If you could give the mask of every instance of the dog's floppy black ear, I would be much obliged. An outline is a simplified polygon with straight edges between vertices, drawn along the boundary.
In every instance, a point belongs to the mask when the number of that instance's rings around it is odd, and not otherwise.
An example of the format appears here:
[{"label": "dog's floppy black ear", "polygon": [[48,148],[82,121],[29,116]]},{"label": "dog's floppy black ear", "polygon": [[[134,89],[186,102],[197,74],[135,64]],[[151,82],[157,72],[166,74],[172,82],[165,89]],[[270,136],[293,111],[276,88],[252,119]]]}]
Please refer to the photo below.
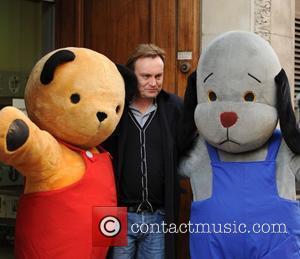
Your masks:
[{"label": "dog's floppy black ear", "polygon": [[196,71],[192,72],[188,78],[188,81],[184,97],[184,108],[185,120],[188,121],[194,121],[194,112],[197,105],[197,98],[196,79]]},{"label": "dog's floppy black ear", "polygon": [[196,77],[196,71],[192,72],[188,78],[188,80],[187,85],[184,97],[184,106],[180,124],[179,129],[178,139],[179,149],[182,156],[184,154],[191,148],[196,136],[197,136],[197,130],[194,118],[194,112],[197,105],[197,100]]},{"label": "dog's floppy black ear", "polygon": [[75,55],[72,51],[64,49],[60,50],[51,55],[50,57],[45,63],[43,67],[43,69],[40,76],[40,80],[42,84],[46,85],[50,83],[53,79],[54,77],[54,73],[57,66],[64,63],[72,61],[75,59]]},{"label": "dog's floppy black ear", "polygon": [[137,91],[137,80],[136,76],[133,71],[132,71],[125,66],[120,64],[116,64],[117,67],[124,80],[125,84],[125,93],[126,93],[125,97],[126,101],[130,101],[134,95]]},{"label": "dog's floppy black ear", "polygon": [[277,87],[276,91],[277,101],[277,107],[280,125],[281,130],[283,137],[287,144],[290,149],[295,153],[300,154],[300,130],[296,120],[292,105],[291,98],[290,88],[287,76],[284,70],[282,69],[275,78],[276,87]]}]

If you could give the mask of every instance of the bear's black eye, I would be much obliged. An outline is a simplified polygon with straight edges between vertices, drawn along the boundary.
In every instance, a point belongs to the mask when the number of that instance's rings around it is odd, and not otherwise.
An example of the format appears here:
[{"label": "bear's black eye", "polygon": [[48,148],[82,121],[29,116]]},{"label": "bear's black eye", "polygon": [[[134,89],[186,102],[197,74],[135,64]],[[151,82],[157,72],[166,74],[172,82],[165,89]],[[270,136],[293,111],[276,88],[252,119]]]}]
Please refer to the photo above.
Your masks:
[{"label": "bear's black eye", "polygon": [[216,93],[210,90],[208,93],[208,94],[209,101],[213,101],[212,102],[217,100],[217,96]]},{"label": "bear's black eye", "polygon": [[72,103],[76,104],[77,103],[80,101],[80,95],[76,93],[74,94],[72,94],[70,98]]},{"label": "bear's black eye", "polygon": [[255,94],[253,92],[249,91],[250,92],[246,92],[244,96],[244,100],[247,102],[251,102],[255,101]]},{"label": "bear's black eye", "polygon": [[118,114],[121,108],[119,104],[116,108],[116,113]]}]

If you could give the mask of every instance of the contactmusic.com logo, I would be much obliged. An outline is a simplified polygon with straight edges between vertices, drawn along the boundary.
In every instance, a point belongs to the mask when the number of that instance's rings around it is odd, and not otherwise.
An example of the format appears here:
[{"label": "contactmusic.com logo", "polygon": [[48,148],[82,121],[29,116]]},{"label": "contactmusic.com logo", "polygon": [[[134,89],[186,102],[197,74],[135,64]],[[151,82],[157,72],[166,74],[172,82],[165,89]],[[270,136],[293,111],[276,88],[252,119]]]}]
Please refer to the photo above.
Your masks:
[{"label": "contactmusic.com logo", "polygon": [[127,246],[127,208],[119,207],[93,207],[93,229],[92,233],[93,237],[93,246]]}]

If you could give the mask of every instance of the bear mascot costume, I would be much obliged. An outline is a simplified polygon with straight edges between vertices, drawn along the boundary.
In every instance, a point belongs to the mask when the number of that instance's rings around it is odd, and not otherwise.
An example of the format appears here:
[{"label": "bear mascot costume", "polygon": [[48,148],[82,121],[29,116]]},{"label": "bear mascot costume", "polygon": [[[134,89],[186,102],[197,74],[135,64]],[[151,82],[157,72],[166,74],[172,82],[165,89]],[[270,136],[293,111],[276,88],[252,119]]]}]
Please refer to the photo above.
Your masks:
[{"label": "bear mascot costume", "polygon": [[16,222],[15,245],[15,258],[81,258],[105,258],[108,247],[92,247],[92,207],[97,206],[105,206],[109,207],[117,205],[113,170],[109,153],[95,148],[112,133],[117,125],[122,114],[125,98],[125,81],[127,87],[133,87],[135,78],[123,67],[118,67],[106,57],[94,51],[83,48],[66,48],[53,51],[42,58],[34,67],[29,77],[25,91],[25,101],[28,117],[19,110],[13,107],[5,107],[0,112],[0,161],[16,168],[26,178],[24,193],[20,198]]},{"label": "bear mascot costume", "polygon": [[281,91],[287,80],[276,55],[269,43],[254,33],[233,31],[220,35],[202,52],[197,69],[189,78],[185,98],[185,124],[197,129],[199,134],[187,156],[181,162],[179,170],[182,175],[190,178],[194,199],[191,206],[190,254],[193,259],[295,259],[300,258],[300,204],[296,201],[295,178],[300,179],[300,156],[292,152],[276,128],[278,120],[278,104],[283,98],[277,100],[276,93]]}]

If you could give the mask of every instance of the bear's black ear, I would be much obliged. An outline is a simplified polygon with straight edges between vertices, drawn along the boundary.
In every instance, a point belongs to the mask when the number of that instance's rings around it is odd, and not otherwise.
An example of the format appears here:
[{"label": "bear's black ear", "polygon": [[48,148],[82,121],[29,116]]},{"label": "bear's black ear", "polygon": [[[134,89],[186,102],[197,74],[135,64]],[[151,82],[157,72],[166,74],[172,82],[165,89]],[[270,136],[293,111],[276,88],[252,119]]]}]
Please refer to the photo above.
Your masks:
[{"label": "bear's black ear", "polygon": [[116,64],[117,67],[124,80],[125,84],[125,91],[126,95],[125,99],[129,102],[137,91],[137,80],[136,76],[133,71],[132,71],[125,66],[120,64]]},{"label": "bear's black ear", "polygon": [[40,76],[40,80],[42,84],[46,85],[50,83],[53,79],[54,77],[54,73],[57,66],[63,63],[69,62],[74,60],[75,59],[75,55],[72,51],[64,49],[63,49],[56,52],[52,55],[50,57],[45,63],[43,67],[43,69]]},{"label": "bear's black ear", "polygon": [[277,108],[282,135],[288,146],[293,152],[299,154],[300,152],[300,130],[296,120],[292,105],[291,98],[290,88],[287,76],[284,70],[282,69],[275,78],[276,87],[277,94],[276,92],[277,102]]}]

